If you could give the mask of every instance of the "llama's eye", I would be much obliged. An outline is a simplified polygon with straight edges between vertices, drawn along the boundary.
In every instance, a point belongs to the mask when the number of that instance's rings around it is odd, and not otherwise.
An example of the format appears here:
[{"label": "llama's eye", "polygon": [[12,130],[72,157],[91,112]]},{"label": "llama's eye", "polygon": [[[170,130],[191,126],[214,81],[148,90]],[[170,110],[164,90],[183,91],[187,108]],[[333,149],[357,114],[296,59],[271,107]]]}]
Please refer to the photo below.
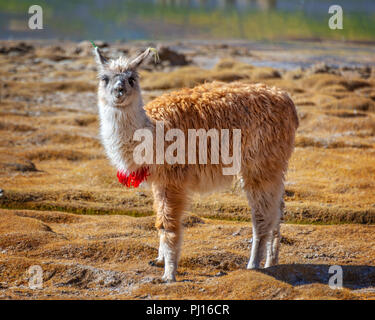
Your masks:
[{"label": "llama's eye", "polygon": [[135,81],[135,79],[131,77],[128,79],[128,81],[131,87],[134,87]]},{"label": "llama's eye", "polygon": [[106,85],[107,85],[109,81],[109,77],[107,76],[102,76],[101,79],[104,83]]}]

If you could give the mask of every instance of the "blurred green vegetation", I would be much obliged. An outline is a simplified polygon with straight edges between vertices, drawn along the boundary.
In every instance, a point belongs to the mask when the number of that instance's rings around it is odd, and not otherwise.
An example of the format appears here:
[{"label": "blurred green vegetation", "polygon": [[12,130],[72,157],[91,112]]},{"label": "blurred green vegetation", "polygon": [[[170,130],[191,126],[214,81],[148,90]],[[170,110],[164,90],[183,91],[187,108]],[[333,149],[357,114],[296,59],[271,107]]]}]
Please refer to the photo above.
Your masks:
[{"label": "blurred green vegetation", "polygon": [[[289,6],[287,10],[282,7],[277,9],[273,8],[264,9],[252,6],[241,8],[234,6],[191,6],[183,1],[178,1],[173,5],[162,1],[132,0],[125,1],[115,0],[106,1],[72,0],[59,1],[55,0],[42,0],[37,3],[42,6],[44,13],[45,28],[51,37],[66,37],[70,39],[103,38],[110,40],[123,39],[184,39],[239,39],[262,40],[317,39],[352,40],[371,41],[375,40],[375,13],[371,11],[346,10],[344,5],[344,30],[332,30],[328,28],[328,20],[331,15],[327,12],[330,3],[324,0],[315,1],[317,7],[314,11],[305,10],[300,6]],[[20,0],[14,1],[0,0],[0,10],[2,17],[17,18],[26,18],[29,6],[36,3],[31,0]],[[12,36],[16,35],[2,31],[1,37]],[[7,23],[3,20],[2,27]],[[364,1],[365,4],[372,1]]]}]

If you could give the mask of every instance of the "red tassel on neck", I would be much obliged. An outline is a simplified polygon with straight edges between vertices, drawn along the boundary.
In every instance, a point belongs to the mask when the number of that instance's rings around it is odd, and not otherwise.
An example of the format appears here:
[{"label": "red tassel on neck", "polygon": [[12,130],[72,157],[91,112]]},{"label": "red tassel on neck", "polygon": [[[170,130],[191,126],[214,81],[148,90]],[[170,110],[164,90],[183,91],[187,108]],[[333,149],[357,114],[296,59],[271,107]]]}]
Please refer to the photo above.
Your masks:
[{"label": "red tassel on neck", "polygon": [[141,167],[141,168],[134,172],[135,171],[129,172],[128,170],[125,172],[121,171],[117,171],[117,177],[120,183],[127,187],[131,187],[132,186],[136,188],[144,181],[147,181],[147,177],[150,175],[148,167]]}]

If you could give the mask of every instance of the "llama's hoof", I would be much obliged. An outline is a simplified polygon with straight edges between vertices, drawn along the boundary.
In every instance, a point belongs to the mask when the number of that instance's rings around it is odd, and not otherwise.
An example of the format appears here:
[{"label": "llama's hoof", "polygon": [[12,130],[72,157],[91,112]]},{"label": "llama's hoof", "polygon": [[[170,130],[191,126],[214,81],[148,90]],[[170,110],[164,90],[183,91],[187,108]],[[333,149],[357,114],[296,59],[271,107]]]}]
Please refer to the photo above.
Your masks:
[{"label": "llama's hoof", "polygon": [[269,268],[275,265],[276,264],[272,261],[268,262],[266,262],[264,266],[265,270],[267,268]]},{"label": "llama's hoof", "polygon": [[175,276],[165,276],[165,274],[162,278],[162,281],[165,283],[171,283],[176,282],[176,280]]},{"label": "llama's hoof", "polygon": [[246,269],[250,270],[254,270],[259,269],[259,266],[258,266],[254,264],[248,264]]},{"label": "llama's hoof", "polygon": [[150,260],[149,263],[150,266],[160,267],[164,267],[164,262],[163,260],[155,259],[154,260]]},{"label": "llama's hoof", "polygon": [[271,262],[272,263],[266,264],[265,263],[264,268],[269,268],[277,265],[279,263],[275,263]]}]

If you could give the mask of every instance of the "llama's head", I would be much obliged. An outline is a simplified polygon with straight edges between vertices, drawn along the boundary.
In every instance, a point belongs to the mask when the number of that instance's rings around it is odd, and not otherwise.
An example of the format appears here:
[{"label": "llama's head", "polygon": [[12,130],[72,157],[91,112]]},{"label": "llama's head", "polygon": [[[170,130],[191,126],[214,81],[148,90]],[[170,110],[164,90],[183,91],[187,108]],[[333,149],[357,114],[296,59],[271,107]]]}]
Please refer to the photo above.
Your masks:
[{"label": "llama's head", "polygon": [[109,59],[103,56],[99,49],[96,46],[95,51],[96,59],[99,69],[98,76],[99,74],[99,98],[104,100],[106,104],[115,107],[125,107],[130,105],[140,97],[140,88],[139,86],[137,69],[153,52],[151,48],[148,49],[134,59],[129,59],[122,56],[116,59]]}]

